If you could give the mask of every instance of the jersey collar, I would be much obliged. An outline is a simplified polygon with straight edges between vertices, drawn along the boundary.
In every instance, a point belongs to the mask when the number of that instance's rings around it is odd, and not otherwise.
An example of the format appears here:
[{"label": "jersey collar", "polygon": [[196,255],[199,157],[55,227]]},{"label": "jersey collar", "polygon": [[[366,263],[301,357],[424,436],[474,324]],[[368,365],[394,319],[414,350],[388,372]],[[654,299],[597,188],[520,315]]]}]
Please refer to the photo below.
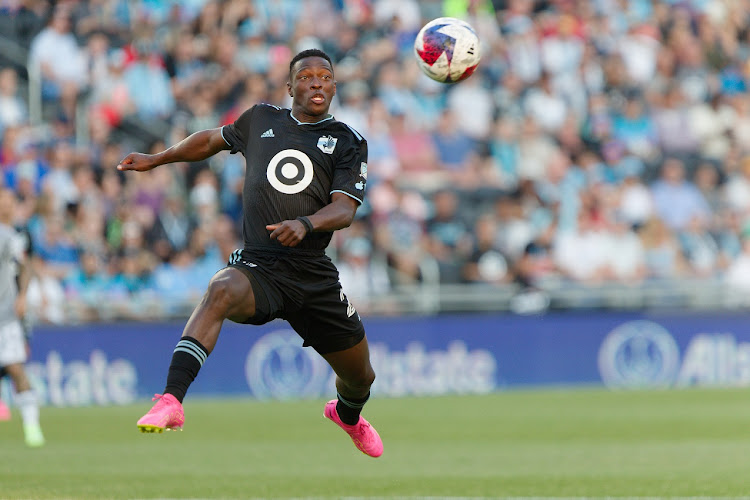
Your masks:
[{"label": "jersey collar", "polygon": [[325,118],[322,119],[317,122],[302,122],[298,120],[293,116],[292,111],[293,110],[289,109],[289,116],[299,125],[313,125],[321,123],[329,120],[333,120],[334,118],[332,114],[327,114]]}]

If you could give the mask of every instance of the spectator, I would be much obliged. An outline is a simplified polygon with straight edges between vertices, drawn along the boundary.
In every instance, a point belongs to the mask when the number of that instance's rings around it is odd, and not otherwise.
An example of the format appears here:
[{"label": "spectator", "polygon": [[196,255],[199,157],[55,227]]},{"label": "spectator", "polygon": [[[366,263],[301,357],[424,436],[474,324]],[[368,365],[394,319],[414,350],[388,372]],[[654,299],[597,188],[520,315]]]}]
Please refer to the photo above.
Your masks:
[{"label": "spectator", "polygon": [[665,155],[686,158],[697,153],[700,144],[690,121],[689,109],[683,92],[676,84],[672,84],[667,90],[663,98],[659,100],[653,113],[660,146]]},{"label": "spectator", "polygon": [[735,140],[735,144],[740,148],[742,154],[750,154],[750,97],[746,94],[737,94],[732,96],[730,101],[734,112],[735,119],[732,125],[731,133]]},{"label": "spectator", "polygon": [[643,24],[633,24],[629,29],[627,34],[618,45],[618,48],[626,69],[631,80],[638,85],[644,85],[651,81],[655,73],[656,67],[657,55],[660,47],[658,30],[653,25],[645,23]]},{"label": "spectator", "polygon": [[110,49],[109,40],[103,32],[94,32],[88,38],[86,45],[81,49],[87,71],[87,76],[86,80],[90,87],[96,86],[97,82],[107,77],[109,71],[110,59],[109,55]]},{"label": "spectator", "polygon": [[199,226],[210,225],[215,221],[219,213],[219,190],[218,181],[214,173],[208,169],[203,169],[196,176],[193,187],[189,194],[190,207],[196,221]]},{"label": "spectator", "polygon": [[119,126],[125,116],[129,116],[136,112],[135,105],[131,97],[131,91],[124,76],[126,61],[126,53],[122,50],[116,50],[107,55],[107,68],[93,83],[91,114],[93,119],[97,118],[103,120],[111,127]]},{"label": "spectator", "polygon": [[529,179],[534,181],[543,179],[546,175],[546,167],[551,158],[558,152],[559,148],[552,137],[543,133],[538,124],[533,118],[528,117],[521,126],[521,136],[519,140],[519,155],[518,174],[519,180]]},{"label": "spectator", "polygon": [[[63,283],[66,298],[69,304],[74,305],[69,312],[79,321],[90,321],[106,319],[106,309],[99,307],[102,302],[122,300],[126,297],[126,290],[119,287],[114,287],[115,284],[108,275],[104,266],[104,257],[93,250],[86,250],[81,253],[80,260],[80,266],[63,279]],[[105,317],[101,317],[103,312]]]},{"label": "spectator", "polygon": [[449,175],[449,183],[466,183],[467,166],[471,157],[476,149],[474,142],[470,137],[461,131],[456,116],[446,109],[440,116],[437,125],[431,135],[436,148],[437,157],[442,167]]},{"label": "spectator", "polygon": [[708,101],[697,103],[690,108],[690,122],[700,144],[699,151],[703,158],[710,158],[717,161],[726,156],[731,146],[730,132],[736,119],[735,113],[720,93],[715,93]]},{"label": "spectator", "polygon": [[39,258],[46,262],[46,271],[52,276],[58,279],[63,279],[71,273],[78,266],[79,260],[79,254],[74,242],[64,227],[65,221],[61,215],[55,214],[48,217],[44,220],[42,237],[34,242],[35,250]]},{"label": "spectator", "polygon": [[355,80],[345,84],[340,93],[341,104],[335,115],[338,120],[348,124],[356,130],[360,130],[364,132],[367,128],[368,101],[370,94],[370,90],[368,84],[361,80]]},{"label": "spectator", "polygon": [[423,278],[421,268],[427,258],[423,250],[424,230],[424,221],[426,217],[426,205],[421,195],[415,192],[401,192],[394,190],[392,184],[382,184],[378,192],[371,194],[371,201],[375,207],[373,217],[377,224],[374,231],[376,247],[384,249],[389,266],[393,269],[393,282],[399,284],[413,284]]},{"label": "spectator", "polygon": [[382,0],[375,3],[373,13],[375,22],[381,25],[387,25],[395,21],[397,21],[403,30],[416,33],[421,27],[421,20],[418,2],[411,0]]},{"label": "spectator", "polygon": [[131,300],[137,300],[139,296],[146,293],[151,290],[151,273],[153,257],[146,251],[128,250],[119,255],[116,261],[115,272],[112,278],[112,282],[114,287],[123,291],[128,294]]},{"label": "spectator", "polygon": [[461,218],[460,214],[459,197],[453,190],[442,189],[432,195],[433,214],[426,220],[426,240],[427,250],[439,265],[441,280],[454,283],[460,281],[460,276],[462,263],[470,252],[471,242],[469,230],[466,224]]},{"label": "spectator", "polygon": [[678,238],[682,251],[686,258],[688,264],[690,265],[692,274],[701,277],[708,277],[716,275],[720,265],[720,252],[719,247],[713,236],[709,232],[707,228],[709,221],[695,215],[689,222],[686,228],[678,234]]},{"label": "spectator", "polygon": [[436,187],[445,182],[445,178],[439,170],[438,157],[438,152],[430,134],[421,126],[409,123],[406,114],[399,113],[392,116],[390,124],[390,140],[398,159],[401,181],[407,183],[424,188]]},{"label": "spectator", "polygon": [[75,153],[72,146],[68,143],[64,141],[59,141],[51,147],[49,162],[49,171],[44,177],[42,187],[45,192],[49,194],[54,204],[55,208],[59,212],[67,208],[67,206],[76,202],[80,194],[74,182],[73,175],[74,157]]},{"label": "spectator", "polygon": [[651,189],[656,215],[663,220],[671,230],[680,230],[686,227],[691,219],[695,217],[705,220],[710,218],[710,209],[704,197],[694,184],[686,179],[685,166],[681,160],[674,158],[667,158],[662,165],[661,178],[652,184]]},{"label": "spectator", "polygon": [[482,79],[478,78],[470,78],[451,88],[447,98],[447,106],[456,118],[461,130],[471,138],[477,141],[485,141],[489,139],[493,121],[493,94],[484,87]]},{"label": "spectator", "polygon": [[555,278],[560,275],[560,271],[555,261],[555,251],[553,246],[557,231],[556,225],[550,225],[525,247],[522,255],[515,261],[514,270],[515,280],[525,289],[538,289],[542,288],[545,281],[550,278]]},{"label": "spectator", "polygon": [[175,38],[170,52],[165,59],[165,68],[171,80],[172,93],[176,100],[187,100],[195,89],[202,79],[202,73],[205,69],[203,63],[199,58],[195,47],[197,43],[193,34],[186,30],[177,34]]},{"label": "spectator", "polygon": [[375,298],[387,296],[391,288],[388,270],[383,260],[373,253],[372,244],[362,236],[351,236],[345,241],[336,264],[339,271],[339,278],[343,289],[347,290],[348,297],[362,315],[370,312]]},{"label": "spectator", "polygon": [[166,261],[171,254],[187,249],[189,237],[196,225],[195,221],[188,213],[184,197],[177,193],[168,193],[147,238],[158,257]]},{"label": "spectator", "polygon": [[175,111],[175,104],[169,77],[154,41],[145,39],[139,41],[135,47],[136,59],[126,68],[123,77],[128,89],[128,94],[132,100],[138,119],[143,123],[147,123],[151,120],[157,119],[166,120]]},{"label": "spectator", "polygon": [[654,215],[654,202],[649,189],[635,171],[631,171],[626,173],[622,182],[618,190],[619,194],[618,215],[633,228],[637,228],[641,226]]},{"label": "spectator", "polygon": [[494,211],[498,224],[498,229],[496,237],[496,245],[508,259],[515,260],[520,257],[526,247],[535,238],[535,230],[530,220],[524,216],[523,207],[521,204],[520,193],[517,192],[513,194],[504,196],[495,202]]},{"label": "spectator", "polygon": [[29,320],[33,323],[63,324],[71,320],[66,312],[69,304],[66,299],[65,291],[60,280],[56,275],[60,274],[54,269],[49,269],[51,265],[42,258],[34,258],[34,268],[35,272],[29,284],[27,292],[27,308],[29,312]]},{"label": "spectator", "polygon": [[484,214],[479,217],[474,226],[472,248],[471,252],[462,269],[462,277],[465,282],[474,283],[501,284],[510,282],[513,278],[508,261],[502,253],[496,246],[497,223],[491,214]]},{"label": "spectator", "polygon": [[40,68],[42,79],[42,94],[45,99],[52,100],[61,99],[69,115],[72,115],[78,93],[88,84],[85,57],[71,30],[70,13],[63,7],[57,7],[53,12],[48,25],[33,40],[30,51],[30,66]]},{"label": "spectator", "polygon": [[698,164],[693,175],[693,182],[708,204],[712,216],[712,220],[723,210],[726,204],[722,194],[723,182],[719,170],[713,161],[703,161]]},{"label": "spectator", "polygon": [[175,252],[169,256],[168,260],[155,268],[153,274],[153,281],[154,289],[159,299],[163,303],[160,307],[166,315],[171,316],[183,313],[187,305],[200,299],[207,281],[202,273],[196,271],[196,260],[188,249]]},{"label": "spectator", "polygon": [[18,85],[18,79],[16,71],[11,68],[2,68],[0,71],[0,135],[6,127],[23,125],[28,119],[27,106],[20,96]]},{"label": "spectator", "polygon": [[612,119],[612,137],[624,144],[627,151],[641,158],[653,158],[657,155],[658,136],[654,122],[646,110],[644,101],[636,96],[626,101],[623,112]]},{"label": "spectator", "polygon": [[724,282],[727,286],[729,290],[728,296],[730,301],[730,305],[735,305],[746,306],[748,302],[747,296],[750,291],[750,236],[745,232],[742,239],[742,250],[740,254],[731,261],[724,277]]},{"label": "spectator", "polygon": [[497,180],[500,187],[508,191],[512,190],[518,185],[519,175],[518,171],[520,160],[520,148],[518,142],[518,133],[516,123],[508,119],[499,119],[494,128],[494,134],[490,143],[490,151]]},{"label": "spectator", "polygon": [[[413,92],[406,84],[402,67],[399,63],[391,61],[384,64],[379,70],[376,95],[386,106],[389,112],[395,116],[407,116],[416,122],[418,121],[419,102]],[[416,125],[416,123],[410,123],[410,125]]]},{"label": "spectator", "polygon": [[536,26],[529,16],[530,12],[518,12],[508,17],[502,29],[505,33],[507,38],[507,57],[510,70],[515,74],[526,84],[537,81],[542,71],[541,55],[537,35]]},{"label": "spectator", "polygon": [[601,224],[591,212],[582,209],[579,215],[577,226],[574,230],[559,233],[554,244],[554,260],[557,267],[563,272],[565,276],[575,281],[586,283],[599,283],[613,277],[613,273],[610,254],[611,250],[611,236],[605,225]]},{"label": "spectator", "polygon": [[646,276],[650,278],[663,278],[672,279],[687,276],[688,272],[688,267],[681,250],[679,243],[667,225],[658,218],[650,218],[639,231],[645,254]]},{"label": "spectator", "polygon": [[609,265],[614,279],[626,283],[638,283],[645,279],[647,275],[646,253],[641,239],[632,229],[631,225],[627,221],[616,217],[610,226],[610,234]]},{"label": "spectator", "polygon": [[750,212],[750,156],[746,156],[741,160],[740,171],[731,174],[723,188],[723,197],[730,209],[746,213]]},{"label": "spectator", "polygon": [[25,199],[30,200],[39,195],[45,182],[45,178],[49,172],[49,168],[41,156],[40,147],[32,143],[28,143],[19,145],[20,149],[18,156],[14,159],[15,163],[11,165],[5,171],[5,184],[13,189]]}]

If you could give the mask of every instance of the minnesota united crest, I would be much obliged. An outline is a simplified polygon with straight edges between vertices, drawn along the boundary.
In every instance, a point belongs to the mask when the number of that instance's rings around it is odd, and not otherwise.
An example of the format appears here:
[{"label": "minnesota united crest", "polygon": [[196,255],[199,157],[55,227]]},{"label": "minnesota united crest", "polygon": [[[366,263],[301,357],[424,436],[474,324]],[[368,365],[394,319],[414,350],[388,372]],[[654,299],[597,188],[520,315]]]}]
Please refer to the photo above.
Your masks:
[{"label": "minnesota united crest", "polygon": [[318,141],[317,146],[320,150],[327,154],[332,154],[335,148],[338,139],[333,137],[329,135],[320,137]]}]

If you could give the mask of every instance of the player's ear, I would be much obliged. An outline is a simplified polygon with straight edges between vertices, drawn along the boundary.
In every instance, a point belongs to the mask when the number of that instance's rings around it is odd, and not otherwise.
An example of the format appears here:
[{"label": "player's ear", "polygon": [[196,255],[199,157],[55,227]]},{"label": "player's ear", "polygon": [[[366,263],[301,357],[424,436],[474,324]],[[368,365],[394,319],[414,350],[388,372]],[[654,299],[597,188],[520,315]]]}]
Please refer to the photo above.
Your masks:
[{"label": "player's ear", "polygon": [[288,92],[291,98],[292,96],[293,98],[293,94],[291,82],[287,82],[287,86]]}]

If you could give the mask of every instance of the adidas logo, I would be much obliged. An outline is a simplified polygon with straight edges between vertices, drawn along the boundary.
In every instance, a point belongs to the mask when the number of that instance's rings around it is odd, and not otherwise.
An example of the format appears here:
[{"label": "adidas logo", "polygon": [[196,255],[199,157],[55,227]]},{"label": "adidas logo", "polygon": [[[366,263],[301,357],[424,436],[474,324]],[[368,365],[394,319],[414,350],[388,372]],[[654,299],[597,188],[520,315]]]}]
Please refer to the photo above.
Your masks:
[{"label": "adidas logo", "polygon": [[260,137],[263,138],[274,137],[274,133],[272,129],[269,129],[263,133]]}]

